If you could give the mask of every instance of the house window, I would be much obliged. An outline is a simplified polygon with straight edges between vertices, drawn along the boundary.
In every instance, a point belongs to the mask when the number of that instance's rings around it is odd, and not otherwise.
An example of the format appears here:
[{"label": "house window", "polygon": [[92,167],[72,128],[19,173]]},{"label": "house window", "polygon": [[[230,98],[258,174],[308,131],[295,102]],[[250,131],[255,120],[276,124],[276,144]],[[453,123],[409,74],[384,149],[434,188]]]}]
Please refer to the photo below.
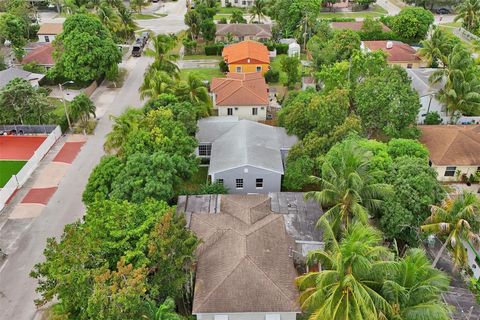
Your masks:
[{"label": "house window", "polygon": [[257,178],[256,181],[256,188],[259,189],[263,189],[263,178]]},{"label": "house window", "polygon": [[245,37],[243,36],[239,36],[238,39],[240,41],[244,41],[245,39]]},{"label": "house window", "polygon": [[246,1],[242,1],[242,5],[246,5]]},{"label": "house window", "polygon": [[261,110],[264,110],[266,108],[262,107],[261,106]]},{"label": "house window", "polygon": [[233,108],[227,108],[227,115],[231,116],[232,114],[233,116]]},{"label": "house window", "polygon": [[203,144],[199,145],[199,156],[210,156],[211,154],[211,144]]},{"label": "house window", "polygon": [[243,189],[243,179],[236,179],[236,188],[239,189]]},{"label": "house window", "polygon": [[480,167],[477,167],[477,170],[475,171],[480,172]]},{"label": "house window", "polygon": [[262,68],[261,66],[257,66],[256,69],[257,72],[261,72]]},{"label": "house window", "polygon": [[241,66],[237,66],[236,68],[236,72],[238,72],[238,73],[242,72],[242,67]]},{"label": "house window", "polygon": [[446,169],[444,175],[446,177],[451,177],[455,176],[456,168],[457,167],[453,166],[451,167],[446,167]]},{"label": "house window", "polygon": [[258,108],[254,107],[253,109],[252,107],[252,115],[257,115],[258,113]]},{"label": "house window", "polygon": [[44,36],[45,42],[48,42],[46,43],[50,42],[49,36]]},{"label": "house window", "polygon": [[224,179],[217,179],[217,183],[221,185],[225,184],[224,183]]},{"label": "house window", "polygon": [[238,4],[238,0],[234,0],[234,3],[237,4]]},{"label": "house window", "polygon": [[407,64],[407,68],[410,69],[414,66],[411,64]]}]

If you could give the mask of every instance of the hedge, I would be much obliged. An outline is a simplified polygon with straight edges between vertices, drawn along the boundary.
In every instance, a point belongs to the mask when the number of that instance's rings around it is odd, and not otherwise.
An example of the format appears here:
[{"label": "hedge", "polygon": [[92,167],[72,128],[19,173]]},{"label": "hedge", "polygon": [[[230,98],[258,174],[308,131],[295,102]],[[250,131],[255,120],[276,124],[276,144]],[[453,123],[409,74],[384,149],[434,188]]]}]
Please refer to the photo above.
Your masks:
[{"label": "hedge", "polygon": [[267,83],[278,83],[279,81],[280,75],[279,71],[270,69],[266,72],[264,76]]},{"label": "hedge", "polygon": [[268,43],[266,44],[269,51],[274,51],[275,48],[278,54],[288,54],[289,45],[288,44],[278,43]]},{"label": "hedge", "polygon": [[211,56],[216,55],[218,56],[221,55],[223,50],[224,46],[223,44],[217,43],[218,44],[206,45],[204,49],[205,51],[205,55]]}]

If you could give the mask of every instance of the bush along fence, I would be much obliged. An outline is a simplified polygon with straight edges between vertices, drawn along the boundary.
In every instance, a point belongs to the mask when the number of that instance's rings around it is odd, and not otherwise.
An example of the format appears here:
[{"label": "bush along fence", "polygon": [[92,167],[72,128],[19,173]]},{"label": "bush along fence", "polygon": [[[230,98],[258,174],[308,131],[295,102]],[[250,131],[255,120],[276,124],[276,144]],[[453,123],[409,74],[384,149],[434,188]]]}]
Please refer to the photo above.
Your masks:
[{"label": "bush along fence", "polygon": [[0,213],[4,208],[8,201],[13,195],[17,189],[21,188],[31,175],[37,167],[39,163],[57,140],[59,139],[62,133],[60,126],[56,126],[56,128],[52,131],[49,134],[45,140],[37,149],[32,156],[17,174],[12,176],[3,188],[0,189]]}]

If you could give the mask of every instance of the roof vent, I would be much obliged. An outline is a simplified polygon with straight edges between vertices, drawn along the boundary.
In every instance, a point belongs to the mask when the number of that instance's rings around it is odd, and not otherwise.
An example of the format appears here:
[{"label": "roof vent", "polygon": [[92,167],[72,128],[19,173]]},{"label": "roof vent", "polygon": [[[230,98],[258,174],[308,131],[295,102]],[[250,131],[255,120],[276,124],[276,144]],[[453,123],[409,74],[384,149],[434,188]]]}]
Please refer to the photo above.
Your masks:
[{"label": "roof vent", "polygon": [[393,42],[391,41],[387,41],[386,44],[386,49],[391,49],[393,46]]}]

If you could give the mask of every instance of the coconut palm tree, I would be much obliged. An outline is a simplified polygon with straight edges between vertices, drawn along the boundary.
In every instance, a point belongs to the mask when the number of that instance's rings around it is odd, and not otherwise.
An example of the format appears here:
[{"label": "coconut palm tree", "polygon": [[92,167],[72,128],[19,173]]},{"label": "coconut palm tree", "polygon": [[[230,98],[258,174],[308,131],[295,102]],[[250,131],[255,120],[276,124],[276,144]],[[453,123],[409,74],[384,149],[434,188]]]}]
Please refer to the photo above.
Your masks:
[{"label": "coconut palm tree", "polygon": [[133,18],[133,13],[131,9],[122,4],[118,9],[118,15],[119,21],[122,26],[124,37],[125,42],[127,42],[130,37],[133,33],[137,26]]},{"label": "coconut palm tree", "polygon": [[394,265],[393,261],[388,261],[388,250],[381,245],[382,237],[380,232],[370,226],[357,223],[350,225],[346,231],[345,236],[339,243],[336,239],[335,234],[327,219],[321,217],[321,222],[324,232],[324,240],[328,245],[327,249],[310,252],[307,263],[321,263],[323,271],[317,272],[311,272],[297,278],[296,282],[301,293],[300,298],[300,303],[303,310],[310,314],[309,320],[330,319],[334,320],[367,319],[384,319],[394,312],[389,304],[378,292],[381,287],[382,280],[378,275],[386,274]]},{"label": "coconut palm tree", "polygon": [[328,209],[324,214],[332,223],[334,228],[338,233],[342,228],[347,228],[352,220],[360,222],[364,224],[368,223],[369,214],[377,210],[380,206],[383,198],[389,194],[391,189],[390,185],[374,182],[372,173],[368,170],[370,165],[371,153],[360,147],[353,141],[349,141],[345,145],[338,159],[327,159],[321,167],[322,177],[311,177],[312,181],[320,186],[321,190],[306,193],[306,198],[316,200],[319,204]]},{"label": "coconut palm tree", "polygon": [[433,267],[423,250],[417,248],[408,250],[403,258],[398,260],[393,271],[390,271],[383,283],[382,291],[382,295],[390,304],[394,313],[393,320],[404,320],[427,319],[446,320],[450,319],[448,307],[440,300],[440,294],[448,289],[450,279],[445,273]]},{"label": "coconut palm tree", "polygon": [[466,242],[469,242],[476,248],[480,247],[480,238],[478,234],[480,230],[480,202],[477,196],[473,193],[465,191],[461,193],[445,199],[440,206],[431,205],[431,214],[420,228],[424,232],[436,234],[444,239],[444,243],[433,262],[433,266],[435,266],[447,245],[450,245],[453,252],[454,263],[456,267],[461,267],[466,266],[468,262],[468,258],[465,246]]},{"label": "coconut palm tree", "polygon": [[478,26],[480,19],[480,0],[465,0],[456,7],[457,15],[454,20],[455,21],[462,20],[463,25],[467,30],[472,31],[476,30]]},{"label": "coconut palm tree", "polygon": [[448,111],[452,113],[459,111],[467,114],[471,114],[479,110],[480,106],[480,82],[477,76],[476,67],[474,61],[469,52],[462,44],[458,44],[453,49],[447,60],[446,67],[438,70],[433,73],[430,78],[430,83],[444,83],[443,87],[437,94],[438,99],[446,105]]},{"label": "coconut palm tree", "polygon": [[142,121],[144,115],[143,110],[130,108],[123,113],[118,117],[111,117],[114,121],[113,127],[111,131],[107,136],[105,141],[104,148],[106,152],[111,152],[115,150],[119,150],[126,141],[129,134],[137,130],[141,121]]},{"label": "coconut palm tree", "polygon": [[178,77],[179,68],[175,63],[178,57],[177,55],[171,53],[171,50],[176,46],[176,40],[173,36],[160,34],[153,38],[152,45],[153,45],[153,49],[148,48],[145,52],[146,55],[154,58],[154,62],[152,64],[149,68],[151,70],[153,69],[157,71],[164,71],[176,78]]},{"label": "coconut palm tree", "polygon": [[440,62],[446,66],[447,58],[444,53],[448,51],[449,42],[445,35],[445,32],[441,29],[433,25],[433,32],[430,38],[425,40],[421,41],[422,46],[419,50],[419,55],[429,62],[430,67],[438,67]]},{"label": "coconut palm tree", "polygon": [[243,12],[240,10],[239,9],[235,9],[234,11],[233,9],[230,19],[230,23],[234,24],[235,23],[245,23],[247,22],[243,15]]},{"label": "coconut palm tree", "polygon": [[179,81],[176,86],[175,93],[177,97],[184,97],[194,105],[200,105],[204,107],[202,116],[208,116],[210,112],[211,100],[206,86],[199,77],[198,75],[193,72],[189,73],[186,81]]},{"label": "coconut palm tree", "polygon": [[257,22],[261,24],[261,20],[265,19],[265,18],[267,11],[267,3],[263,0],[256,0],[253,5],[249,10],[250,15],[251,15],[250,19],[250,23],[252,23],[257,17]]},{"label": "coconut palm tree", "polygon": [[145,99],[146,97],[153,98],[163,93],[172,93],[173,89],[174,81],[167,72],[160,70],[153,69],[146,72],[144,80],[142,84],[139,89],[141,98]]},{"label": "coconut palm tree", "polygon": [[175,303],[172,298],[168,298],[157,308],[154,302],[148,301],[146,304],[147,313],[141,317],[144,319],[153,320],[179,320],[183,319],[175,312]]},{"label": "coconut palm tree", "polygon": [[89,120],[91,116],[95,118],[95,112],[96,108],[94,104],[86,94],[82,93],[75,97],[70,104],[70,113],[74,119],[78,119],[80,122],[80,124],[84,131],[84,134]]}]

